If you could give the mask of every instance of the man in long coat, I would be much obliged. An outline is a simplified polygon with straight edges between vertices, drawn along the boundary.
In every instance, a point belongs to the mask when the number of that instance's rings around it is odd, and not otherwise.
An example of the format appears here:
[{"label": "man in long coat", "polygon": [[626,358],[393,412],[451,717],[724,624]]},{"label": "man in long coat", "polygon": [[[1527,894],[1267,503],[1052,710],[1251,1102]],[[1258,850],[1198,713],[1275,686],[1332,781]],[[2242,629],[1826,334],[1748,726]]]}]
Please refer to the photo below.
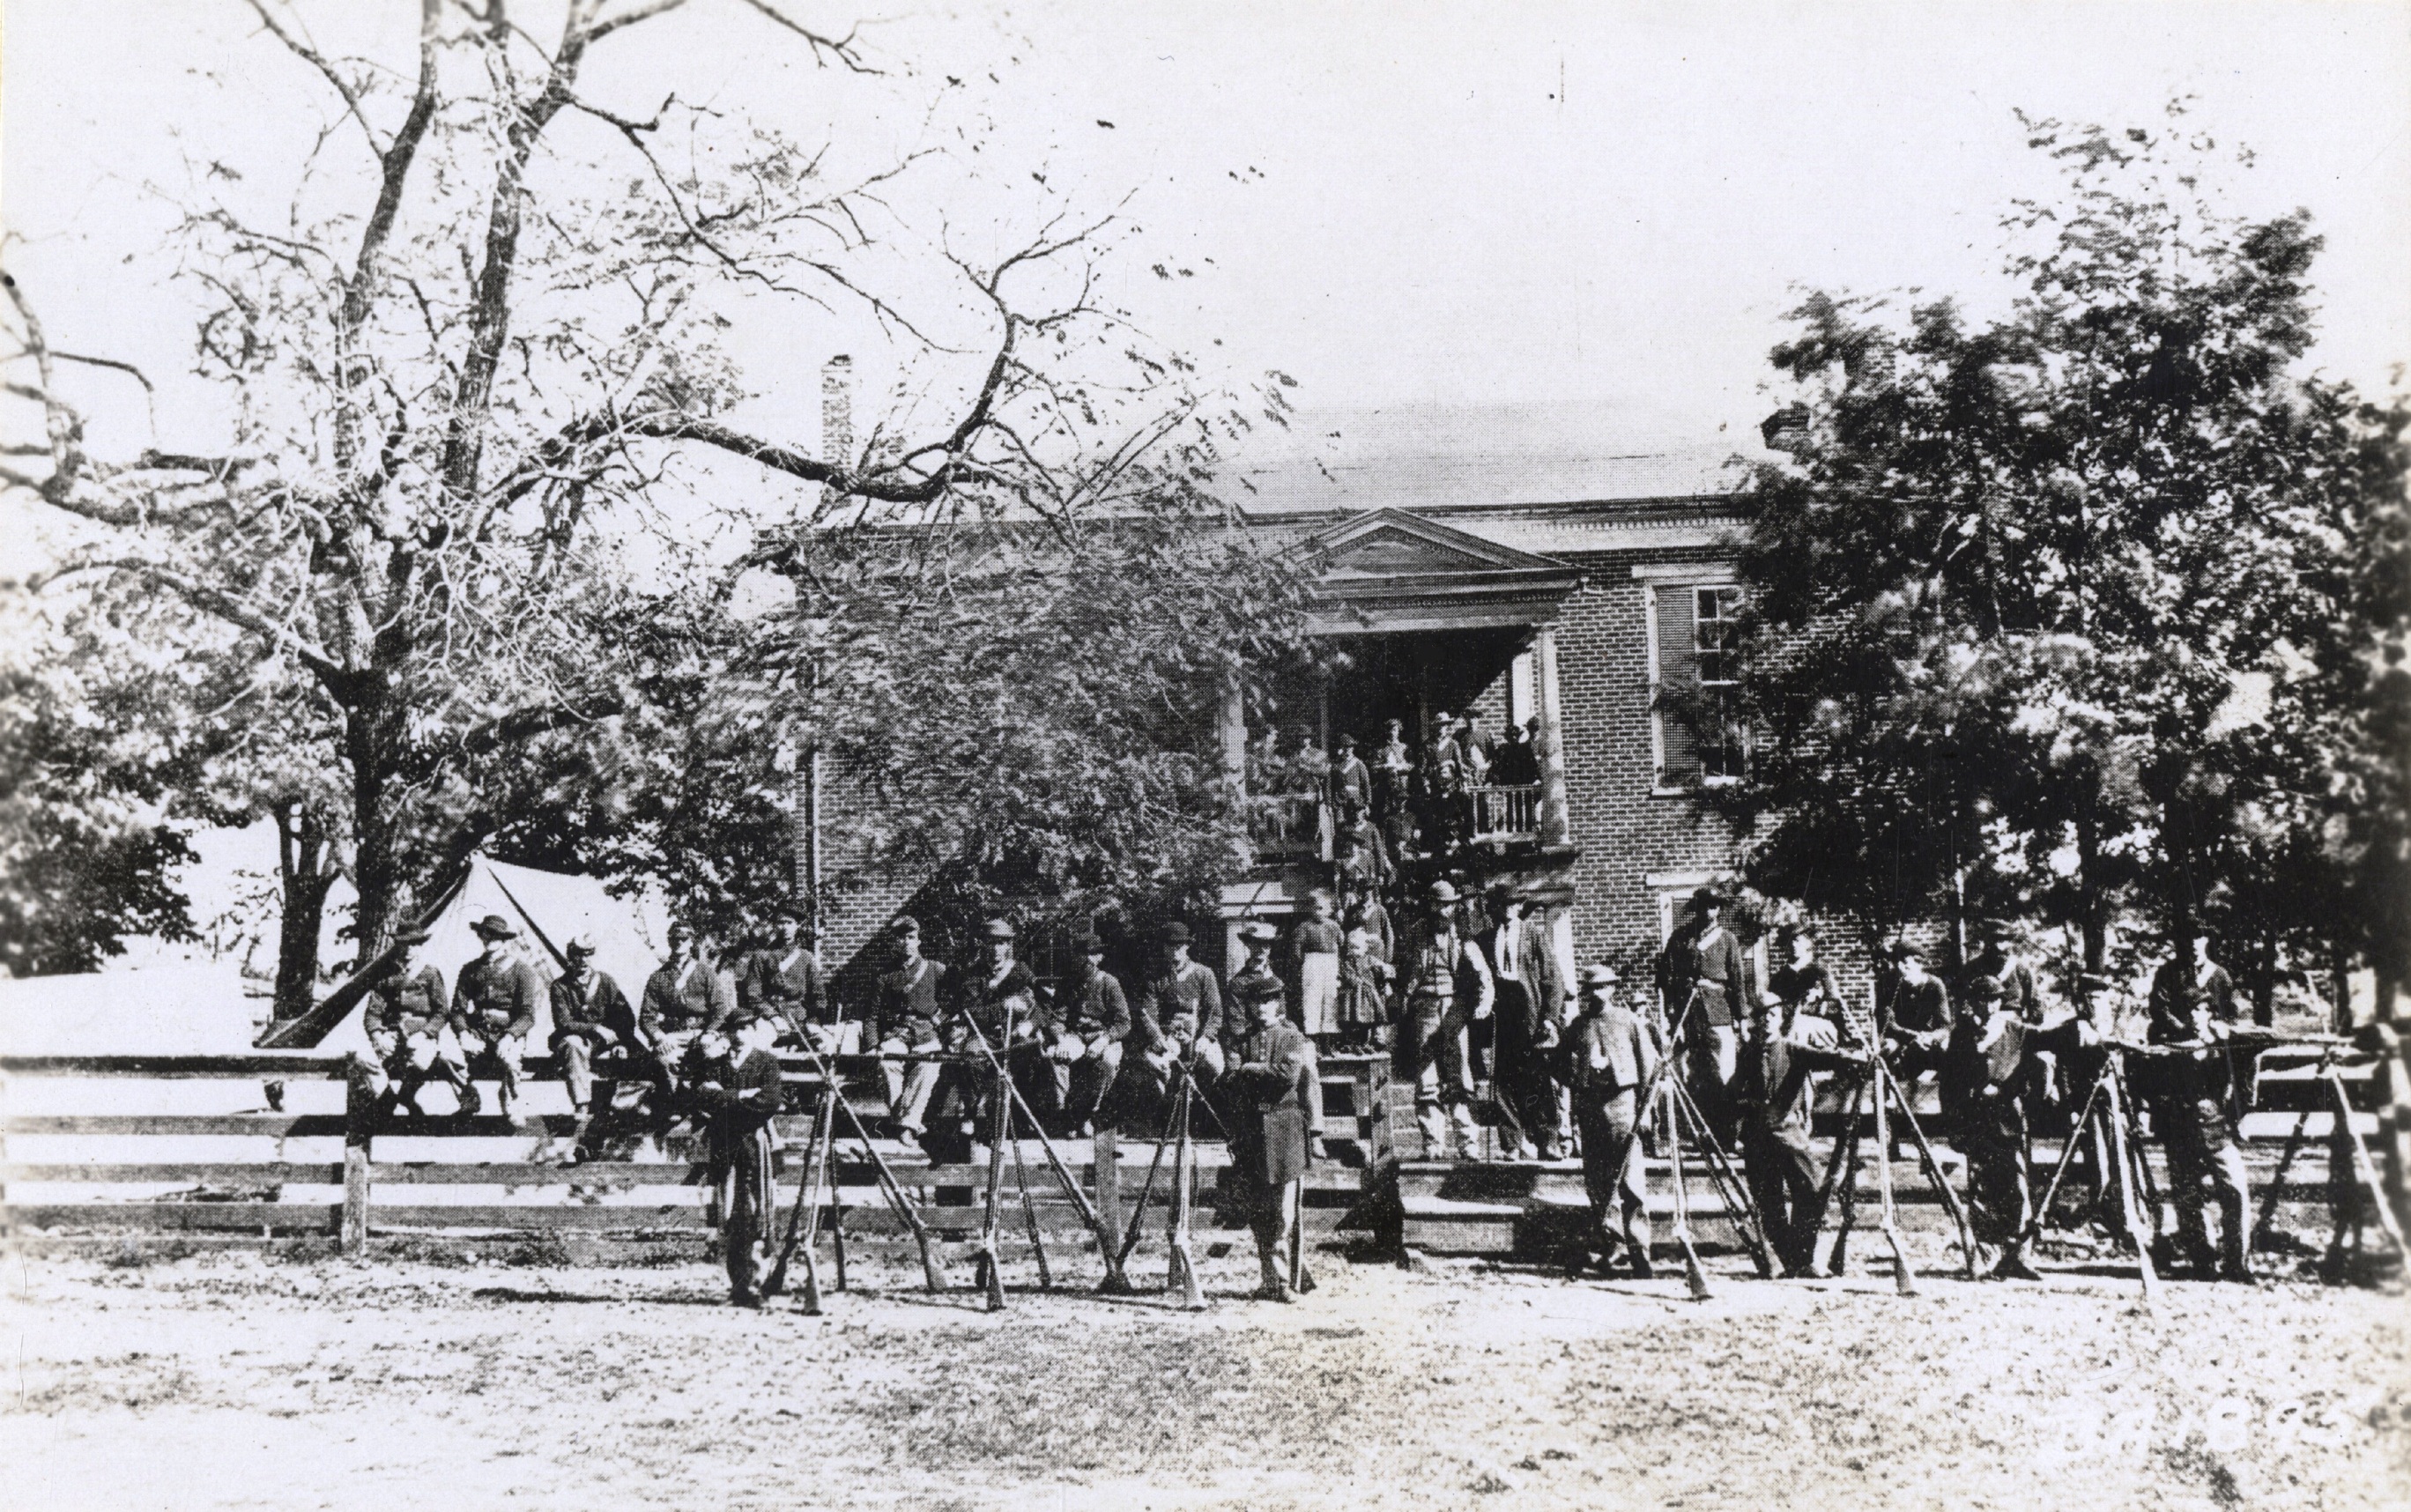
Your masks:
[{"label": "man in long coat", "polygon": [[[2179,1241],[2199,1273],[2251,1284],[2247,1219],[2250,1211],[2248,1179],[2231,1101],[2235,1073],[2226,1039],[2243,1016],[2231,978],[2211,957],[2208,938],[2171,934],[2172,958],[2156,969],[2150,991],[2148,1041],[2173,1051],[2152,1067],[2158,1088],[2153,1118],[2167,1150],[2171,1198],[2177,1210]],[[2205,1188],[2220,1211],[2220,1231],[2214,1251],[2205,1223]]]},{"label": "man in long coat", "polygon": [[1469,1105],[1471,1091],[1468,1026],[1492,1012],[1494,983],[1478,944],[1457,920],[1458,895],[1453,884],[1442,880],[1430,885],[1424,917],[1410,926],[1400,944],[1397,969],[1404,998],[1397,1052],[1401,1072],[1414,1079],[1414,1103],[1425,1141],[1425,1158],[1448,1158],[1452,1127],[1460,1153],[1469,1156],[1476,1127]]},{"label": "man in long coat", "polygon": [[[1248,1023],[1225,1042],[1226,1062],[1216,1098],[1229,1134],[1232,1167],[1243,1190],[1264,1274],[1259,1299],[1285,1302],[1292,1301],[1291,1255],[1298,1238],[1303,1181],[1309,1162],[1309,1141],[1322,1134],[1312,1120],[1317,1064],[1312,1043],[1287,1017],[1279,980],[1251,976],[1234,984]],[[1297,1269],[1298,1289],[1312,1289],[1301,1262]]]},{"label": "man in long coat", "polygon": [[1669,1029],[1690,1005],[1681,1046],[1694,1099],[1720,1139],[1730,1138],[1732,1121],[1729,1089],[1738,1065],[1740,1022],[1753,996],[1748,964],[1736,935],[1722,922],[1727,901],[1715,888],[1703,886],[1691,895],[1689,922],[1669,941],[1661,958],[1659,986]]},{"label": "man in long coat", "polygon": [[1556,1090],[1550,1074],[1550,1050],[1558,1040],[1569,994],[1544,921],[1527,918],[1527,902],[1507,884],[1490,890],[1491,916],[1498,922],[1476,938],[1494,983],[1493,1037],[1494,1080],[1500,1100],[1513,1117],[1512,1158],[1558,1159]]}]

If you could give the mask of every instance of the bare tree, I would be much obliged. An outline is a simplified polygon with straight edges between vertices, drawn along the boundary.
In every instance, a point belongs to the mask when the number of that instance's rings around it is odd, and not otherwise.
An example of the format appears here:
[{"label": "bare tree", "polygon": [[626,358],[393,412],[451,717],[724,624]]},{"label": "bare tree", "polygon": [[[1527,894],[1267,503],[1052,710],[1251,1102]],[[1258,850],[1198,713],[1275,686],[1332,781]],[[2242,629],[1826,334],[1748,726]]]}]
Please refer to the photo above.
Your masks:
[{"label": "bare tree", "polygon": [[[413,56],[387,60],[327,52],[289,0],[247,0],[264,36],[329,91],[316,139],[290,168],[290,196],[271,212],[227,195],[187,210],[180,231],[184,283],[195,294],[195,380],[215,388],[226,417],[218,444],[108,454],[65,371],[96,366],[151,381],[124,361],[77,355],[44,327],[36,297],[11,278],[7,395],[39,416],[39,439],[7,449],[0,484],[74,519],[75,547],[31,587],[75,583],[79,612],[160,611],[163,643],[272,702],[299,697],[316,711],[322,761],[343,778],[340,814],[266,793],[300,877],[323,899],[329,846],[340,843],[358,888],[360,961],[383,949],[416,879],[460,842],[455,794],[464,767],[534,743],[608,730],[635,695],[621,632],[642,605],[598,517],[644,521],[674,453],[720,454],[807,486],[799,521],[941,520],[968,512],[1057,519],[1129,502],[1118,485],[1140,467],[1177,474],[1215,440],[1184,363],[1153,356],[1096,298],[1093,257],[1112,218],[1043,220],[1027,242],[983,262],[939,242],[919,259],[947,275],[933,310],[885,294],[869,274],[913,255],[891,195],[938,153],[909,153],[838,181],[827,149],[668,97],[642,111],[586,93],[590,64],[653,31],[704,22],[703,0],[565,0],[538,31],[509,0],[420,0]],[[745,391],[723,334],[755,301],[858,302],[933,375],[900,413],[946,412],[927,427],[875,423],[856,455],[832,460],[733,422]],[[719,7],[732,45],[795,45],[835,78],[875,68],[857,39],[753,0]],[[226,633],[183,638],[173,628],[198,618]]]}]

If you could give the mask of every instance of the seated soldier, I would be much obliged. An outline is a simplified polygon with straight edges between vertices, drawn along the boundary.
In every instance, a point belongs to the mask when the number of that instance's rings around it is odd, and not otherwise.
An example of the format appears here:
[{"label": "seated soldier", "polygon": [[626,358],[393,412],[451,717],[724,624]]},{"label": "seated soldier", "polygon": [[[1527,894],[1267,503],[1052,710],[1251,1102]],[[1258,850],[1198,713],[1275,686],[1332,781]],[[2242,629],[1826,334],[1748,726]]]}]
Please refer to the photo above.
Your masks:
[{"label": "seated soldier", "polygon": [[688,925],[675,923],[668,927],[668,957],[645,981],[637,1023],[638,1038],[650,1056],[656,1091],[655,1119],[665,1122],[669,1118],[678,1082],[687,1076],[693,1047],[702,1031],[721,1025],[736,1006],[727,981],[703,958]]},{"label": "seated soldier", "polygon": [[775,909],[767,942],[743,958],[737,974],[736,994],[738,1005],[770,1020],[780,1028],[782,1038],[809,1042],[824,1054],[837,1049],[837,1015],[817,949],[817,925],[805,918],[802,908],[787,902]]},{"label": "seated soldier", "polygon": [[1168,1093],[1174,1085],[1175,1062],[1187,1066],[1202,1085],[1209,1084],[1225,1063],[1220,1040],[1223,1014],[1220,987],[1212,969],[1190,958],[1191,937],[1188,924],[1176,922],[1163,927],[1159,963],[1133,1006],[1133,1038],[1140,1051],[1147,1078],[1156,1094]]},{"label": "seated soldier", "polygon": [[464,1104],[469,1093],[463,1054],[451,1025],[450,1006],[441,971],[423,957],[431,935],[423,928],[408,927],[394,938],[397,950],[368,994],[363,1021],[378,1066],[370,1076],[370,1088],[380,1097],[383,1113],[405,1105],[415,1116],[424,1116],[416,1098],[428,1080],[445,1082]]},{"label": "seated soldier", "polygon": [[1065,1126],[1077,1135],[1093,1134],[1097,1117],[1117,1078],[1132,1017],[1119,981],[1103,968],[1104,945],[1092,930],[1083,929],[1070,941],[1075,963],[1059,992],[1061,1028],[1048,1053],[1056,1067]]},{"label": "seated soldier", "polygon": [[[922,954],[920,925],[915,919],[901,915],[890,926],[899,965],[880,977],[874,1025],[881,1056],[936,1055],[944,1049],[939,1026],[949,995],[946,967]],[[906,1062],[884,1057],[882,1063],[890,1110],[903,1139],[918,1142],[927,1132],[930,1103],[939,1082],[940,1065],[934,1058]]]},{"label": "seated soldier", "polygon": [[569,1159],[577,1160],[597,1106],[598,1070],[603,1106],[607,1109],[619,1076],[635,1073],[654,1081],[655,1061],[643,1040],[636,1013],[613,978],[592,966],[596,944],[583,933],[563,945],[563,972],[550,984],[551,1048],[561,1062],[575,1118]]},{"label": "seated soldier", "polygon": [[[1257,1298],[1284,1302],[1293,1301],[1291,1256],[1298,1236],[1303,1180],[1309,1159],[1310,1141],[1319,1138],[1310,1091],[1319,1078],[1312,1042],[1286,1017],[1280,982],[1265,976],[1242,978],[1235,989],[1247,1025],[1226,1042],[1226,1069],[1218,1085],[1219,1114],[1228,1132],[1232,1169],[1246,1198],[1249,1225],[1258,1247],[1263,1277]],[[1301,1261],[1295,1271],[1298,1290],[1313,1289]]]},{"label": "seated soldier", "polygon": [[[469,1076],[492,1076],[498,1081],[500,1112],[508,1116],[517,1093],[528,1038],[533,1028],[537,1003],[546,989],[535,972],[514,950],[518,930],[499,915],[490,915],[471,925],[486,946],[483,953],[463,966],[457,975],[452,1025],[466,1052]],[[460,1112],[474,1116],[482,1105],[473,1084],[465,1088]]]},{"label": "seated soldier", "polygon": [[780,1032],[778,1024],[738,1009],[719,1030],[707,1030],[698,1041],[697,1077],[690,1094],[706,1127],[709,1217],[722,1233],[733,1304],[759,1307],[758,1288],[775,1226],[777,1138],[774,1122],[782,1106],[782,1068],[772,1049]]}]

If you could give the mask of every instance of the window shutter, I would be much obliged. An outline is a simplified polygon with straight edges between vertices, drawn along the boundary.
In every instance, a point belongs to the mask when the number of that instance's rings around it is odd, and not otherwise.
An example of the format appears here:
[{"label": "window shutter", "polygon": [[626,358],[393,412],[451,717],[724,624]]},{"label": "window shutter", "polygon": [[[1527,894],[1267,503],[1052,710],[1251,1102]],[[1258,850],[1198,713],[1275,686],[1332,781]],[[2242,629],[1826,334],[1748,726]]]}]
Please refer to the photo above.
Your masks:
[{"label": "window shutter", "polygon": [[1696,696],[1698,688],[1695,589],[1689,586],[1672,586],[1656,589],[1658,663],[1657,711],[1663,760],[1656,778],[1660,787],[1688,786],[1700,780],[1701,769],[1696,735],[1686,714],[1688,701]]}]

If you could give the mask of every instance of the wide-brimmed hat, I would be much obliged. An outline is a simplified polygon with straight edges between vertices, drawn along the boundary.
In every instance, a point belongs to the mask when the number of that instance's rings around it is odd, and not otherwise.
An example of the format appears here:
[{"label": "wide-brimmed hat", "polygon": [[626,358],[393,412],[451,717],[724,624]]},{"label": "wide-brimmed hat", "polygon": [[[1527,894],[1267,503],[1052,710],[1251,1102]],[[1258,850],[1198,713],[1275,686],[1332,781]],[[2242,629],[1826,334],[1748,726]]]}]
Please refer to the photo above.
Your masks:
[{"label": "wide-brimmed hat", "polygon": [[1165,945],[1186,945],[1191,943],[1191,934],[1188,924],[1176,921],[1164,924],[1160,932],[1160,938]]},{"label": "wide-brimmed hat", "polygon": [[1279,932],[1271,923],[1260,920],[1250,920],[1239,924],[1237,931],[1238,937],[1244,940],[1260,943],[1267,943],[1277,939]]},{"label": "wide-brimmed hat", "polygon": [[471,924],[474,933],[488,940],[517,938],[519,933],[509,922],[499,915],[490,915]]},{"label": "wide-brimmed hat", "polygon": [[1016,938],[1016,932],[1010,921],[1002,918],[991,918],[984,923],[982,933],[986,938],[1011,940]]},{"label": "wide-brimmed hat", "polygon": [[1579,984],[1585,988],[1610,986],[1617,983],[1621,980],[1614,967],[1604,963],[1595,963],[1582,968],[1579,977]]},{"label": "wide-brimmed hat", "polygon": [[888,926],[889,933],[899,936],[909,934],[918,935],[922,930],[918,920],[909,915],[899,915],[892,921]]},{"label": "wide-brimmed hat", "polygon": [[597,946],[591,934],[582,933],[569,939],[563,948],[565,956],[590,957],[595,953]]},{"label": "wide-brimmed hat", "polygon": [[1698,889],[1692,894],[1689,902],[1694,909],[1708,908],[1723,909],[1728,901],[1717,889],[1712,886],[1704,886]]},{"label": "wide-brimmed hat", "polygon": [[423,925],[408,925],[398,931],[393,938],[392,944],[396,946],[411,946],[428,943],[431,938],[431,932]]},{"label": "wide-brimmed hat", "polygon": [[1077,954],[1091,954],[1103,952],[1104,943],[1093,929],[1084,927],[1073,932],[1068,940],[1069,947]]},{"label": "wide-brimmed hat", "polygon": [[1443,879],[1431,883],[1427,891],[1427,901],[1441,903],[1453,903],[1459,900],[1459,894],[1452,883]]}]

